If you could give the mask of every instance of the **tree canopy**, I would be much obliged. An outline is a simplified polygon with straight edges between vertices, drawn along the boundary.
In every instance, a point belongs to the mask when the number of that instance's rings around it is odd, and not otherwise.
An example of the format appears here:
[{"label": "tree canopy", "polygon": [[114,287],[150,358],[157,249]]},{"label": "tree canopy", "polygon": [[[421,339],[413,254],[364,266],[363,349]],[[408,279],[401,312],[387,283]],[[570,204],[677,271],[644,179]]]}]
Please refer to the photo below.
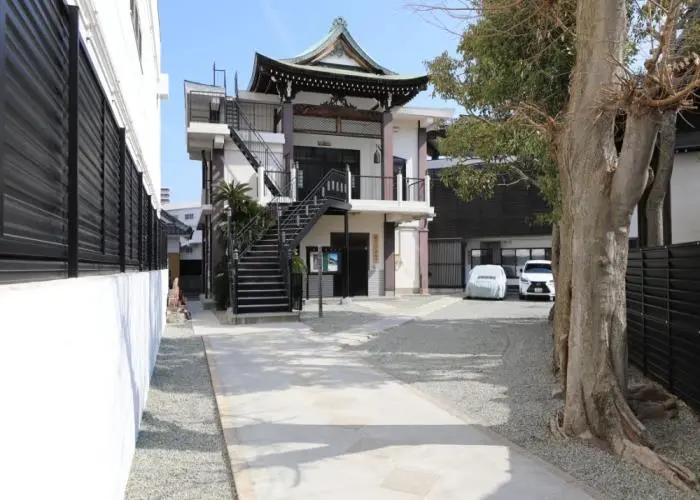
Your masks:
[{"label": "tree canopy", "polygon": [[[542,7],[547,3],[535,0],[489,0],[463,9],[449,11],[449,15],[462,17],[470,23],[462,34],[454,56],[445,52],[427,64],[435,94],[445,99],[456,100],[467,112],[448,127],[446,137],[440,141],[440,153],[456,159],[457,167],[443,171],[442,180],[466,200],[480,196],[489,197],[505,176],[507,184],[522,182],[539,188],[546,201],[555,209],[558,205],[558,182],[552,146],[552,138],[557,118],[567,103],[569,79],[575,60],[573,34],[575,2],[558,2],[556,15]],[[462,161],[476,157],[485,162],[481,168],[465,167]]]}]

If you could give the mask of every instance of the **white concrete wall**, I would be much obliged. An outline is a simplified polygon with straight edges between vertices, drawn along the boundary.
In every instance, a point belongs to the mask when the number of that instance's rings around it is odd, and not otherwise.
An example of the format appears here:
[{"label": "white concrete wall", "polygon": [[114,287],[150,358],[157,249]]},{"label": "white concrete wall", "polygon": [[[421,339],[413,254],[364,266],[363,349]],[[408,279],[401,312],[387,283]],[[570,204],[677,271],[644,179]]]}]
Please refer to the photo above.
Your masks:
[{"label": "white concrete wall", "polygon": [[185,251],[185,247],[182,247],[180,254],[180,260],[202,260],[203,257],[202,246],[201,244],[192,244],[188,246],[192,250],[188,252]]},{"label": "white concrete wall", "polygon": [[[241,183],[248,183],[251,188],[249,195],[257,199],[261,199],[258,192],[258,174],[243,155],[235,144],[227,137],[224,148],[225,152],[224,162],[225,162],[224,180],[227,182],[235,181]],[[282,169],[284,169],[283,156],[284,134],[275,133],[260,133],[270,149],[271,154],[275,155]],[[259,148],[256,142],[249,142],[254,138],[247,132],[239,132],[243,140],[247,142],[252,151],[257,155]]]},{"label": "white concrete wall", "polygon": [[0,455],[9,467],[0,484],[0,498],[110,500],[123,499],[140,422],[164,324],[167,289],[167,270],[157,271],[60,280],[28,284],[0,286],[3,344],[0,356],[0,378],[3,382],[3,410],[0,417]]},{"label": "white concrete wall", "polygon": [[161,52],[158,4],[157,0],[136,0],[140,18],[142,42],[142,53],[139,59],[131,18],[130,1],[74,0],[81,12],[81,31],[84,39],[89,39],[86,45],[103,87],[117,118],[117,123],[127,129],[127,143],[138,169],[145,172],[145,184],[158,205],[161,183],[161,133],[160,100],[167,96],[167,75],[161,75]]},{"label": "white concrete wall", "polygon": [[180,237],[178,236],[168,236],[167,241],[167,251],[169,254],[172,253],[179,253],[180,251]]},{"label": "white concrete wall", "polygon": [[406,159],[406,176],[412,178],[418,177],[418,120],[413,121],[405,119],[398,120],[394,119],[394,156],[400,157]]},{"label": "white concrete wall", "polygon": [[[384,237],[383,232],[384,214],[350,213],[349,220],[349,233],[369,233],[370,237],[369,246],[369,263],[368,292],[370,296],[384,295]],[[330,246],[330,233],[343,233],[344,229],[343,216],[323,216],[316,223],[312,229],[302,241],[300,245],[300,256],[306,262],[307,247],[314,247]],[[378,234],[378,262],[373,263],[373,234]],[[318,289],[318,279],[312,276],[309,283],[310,291],[313,292]],[[332,291],[332,281],[328,294]],[[328,295],[324,290],[324,296]]]},{"label": "white concrete wall", "polygon": [[678,153],[675,158],[673,171],[670,183],[671,203],[671,243],[677,243],[692,242],[700,240],[700,190],[700,153],[696,152]]}]

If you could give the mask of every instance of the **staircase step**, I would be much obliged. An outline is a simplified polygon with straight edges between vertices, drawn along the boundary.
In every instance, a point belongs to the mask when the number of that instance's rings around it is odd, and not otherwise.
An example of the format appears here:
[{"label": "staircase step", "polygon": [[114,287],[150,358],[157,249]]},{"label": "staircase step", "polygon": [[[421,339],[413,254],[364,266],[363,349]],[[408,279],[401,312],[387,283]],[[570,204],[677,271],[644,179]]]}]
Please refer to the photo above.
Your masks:
[{"label": "staircase step", "polygon": [[265,297],[260,297],[238,296],[238,305],[240,310],[240,307],[255,306],[275,305],[282,304],[287,304],[287,296]]},{"label": "staircase step", "polygon": [[271,285],[270,284],[270,288],[266,288],[259,285],[255,288],[252,287],[248,288],[238,288],[237,292],[240,297],[286,297],[286,290],[276,283]]},{"label": "staircase step", "polygon": [[283,288],[284,283],[281,279],[277,281],[267,280],[261,280],[245,281],[239,280],[237,284],[239,292],[243,292],[248,293],[262,288],[271,290]]},{"label": "staircase step", "polygon": [[241,282],[260,281],[258,282],[269,281],[278,281],[282,282],[283,279],[281,275],[278,270],[277,274],[264,274],[257,272],[249,273],[251,272],[241,273],[238,276],[238,280]]},{"label": "staircase step", "polygon": [[286,301],[282,303],[268,304],[244,304],[239,304],[238,309],[238,314],[254,313],[271,312],[285,312],[289,310],[289,305]]},{"label": "staircase step", "polygon": [[277,276],[275,275],[283,276],[278,266],[270,268],[241,267],[239,265],[238,271],[240,275],[246,277],[255,275],[258,276]]}]

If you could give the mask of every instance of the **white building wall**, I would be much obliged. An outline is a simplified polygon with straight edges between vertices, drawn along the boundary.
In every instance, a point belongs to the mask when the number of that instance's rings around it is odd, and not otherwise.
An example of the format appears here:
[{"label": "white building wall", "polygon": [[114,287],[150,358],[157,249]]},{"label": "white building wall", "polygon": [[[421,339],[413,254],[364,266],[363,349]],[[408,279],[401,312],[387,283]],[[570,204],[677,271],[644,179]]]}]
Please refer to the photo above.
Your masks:
[{"label": "white building wall", "polygon": [[107,95],[112,97],[111,104],[119,125],[126,128],[128,145],[138,169],[145,171],[145,181],[148,190],[159,206],[161,179],[161,135],[160,100],[167,96],[167,75],[161,75],[161,47],[157,0],[135,0],[139,14],[142,40],[141,45],[142,52],[139,58],[131,17],[130,1],[74,0],[80,10],[81,31],[90,55]]},{"label": "white building wall", "polygon": [[[229,183],[233,181],[240,183],[248,183],[251,188],[250,195],[258,200],[260,197],[258,191],[258,174],[240,151],[236,144],[227,138],[224,148],[224,164],[225,162],[224,180]],[[277,133],[269,133],[259,132],[269,148],[271,154],[275,156],[282,170],[284,170],[283,153],[284,135]],[[241,137],[256,154],[259,150],[258,142],[253,141],[254,137],[246,132],[238,132]]]},{"label": "white building wall", "polygon": [[404,120],[394,120],[394,156],[400,157],[406,159],[406,176],[412,178],[418,177],[418,121]]},{"label": "white building wall", "polygon": [[180,251],[180,237],[178,236],[168,236],[167,241],[167,251],[169,254],[174,253],[179,253]]},{"label": "white building wall", "polygon": [[671,204],[671,243],[677,243],[692,242],[700,240],[700,198],[700,153],[696,152],[678,153],[675,158],[673,171],[670,182]]},{"label": "white building wall", "polygon": [[[368,295],[373,296],[384,295],[384,237],[383,232],[384,214],[357,213],[349,213],[349,233],[369,233],[369,246],[368,250],[369,258]],[[300,256],[306,263],[307,247],[317,247],[330,246],[330,233],[344,233],[344,221],[342,216],[323,216],[316,223],[312,229],[302,241],[300,245]],[[309,291],[311,297],[318,297],[318,276],[310,275],[309,280]],[[324,280],[324,296],[332,296],[333,276],[326,276]],[[375,234],[377,235],[376,244],[376,254],[374,246]],[[378,259],[374,263],[374,256],[378,255]]]},{"label": "white building wall", "polygon": [[[180,253],[180,261],[191,260],[202,260],[203,256],[202,249],[202,244],[191,244],[186,247],[182,247]],[[189,250],[184,249],[189,247]]]},{"label": "white building wall", "polygon": [[0,357],[0,377],[3,381],[3,398],[7,403],[2,414],[2,432],[0,455],[12,470],[0,481],[0,498],[63,499],[87,500],[92,499],[119,500],[123,498],[141,418],[165,320],[165,301],[167,294],[167,270],[59,280],[29,284],[0,286],[0,301],[2,305],[3,347]]}]

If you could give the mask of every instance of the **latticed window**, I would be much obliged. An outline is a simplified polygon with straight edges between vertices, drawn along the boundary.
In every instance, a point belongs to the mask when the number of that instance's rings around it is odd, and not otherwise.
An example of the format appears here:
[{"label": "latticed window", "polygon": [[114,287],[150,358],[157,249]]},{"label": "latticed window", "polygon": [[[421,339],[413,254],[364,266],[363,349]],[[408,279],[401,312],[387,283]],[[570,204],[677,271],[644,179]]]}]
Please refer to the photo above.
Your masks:
[{"label": "latticed window", "polygon": [[380,122],[363,121],[355,120],[347,120],[343,119],[341,122],[341,133],[381,137],[381,126]]},{"label": "latticed window", "polygon": [[294,130],[301,130],[325,132],[336,133],[336,118],[318,117],[296,115],[294,118]]}]

